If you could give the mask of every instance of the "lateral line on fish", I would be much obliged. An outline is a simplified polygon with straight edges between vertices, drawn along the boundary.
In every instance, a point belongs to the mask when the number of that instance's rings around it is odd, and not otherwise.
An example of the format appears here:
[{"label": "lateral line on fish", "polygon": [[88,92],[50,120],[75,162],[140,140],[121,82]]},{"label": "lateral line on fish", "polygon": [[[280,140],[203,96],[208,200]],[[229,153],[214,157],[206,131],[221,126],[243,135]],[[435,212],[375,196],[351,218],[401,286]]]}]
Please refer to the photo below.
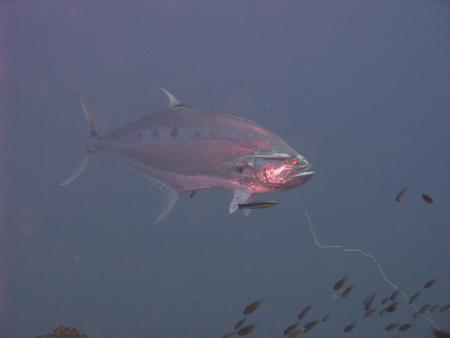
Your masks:
[{"label": "lateral line on fish", "polygon": [[[309,227],[315,243],[318,248],[323,249],[339,249],[345,252],[350,252],[357,253],[361,255],[369,258],[377,267],[382,277],[386,283],[396,290],[400,290],[402,297],[416,312],[419,309],[413,304],[409,304],[409,298],[404,291],[389,279],[380,263],[376,259],[374,256],[364,251],[357,248],[351,248],[349,249],[341,245],[325,245],[320,243],[317,235],[314,229],[309,213],[305,210],[305,215],[309,225]],[[419,315],[435,327],[433,328],[438,330],[440,329],[436,322],[423,313]]]}]

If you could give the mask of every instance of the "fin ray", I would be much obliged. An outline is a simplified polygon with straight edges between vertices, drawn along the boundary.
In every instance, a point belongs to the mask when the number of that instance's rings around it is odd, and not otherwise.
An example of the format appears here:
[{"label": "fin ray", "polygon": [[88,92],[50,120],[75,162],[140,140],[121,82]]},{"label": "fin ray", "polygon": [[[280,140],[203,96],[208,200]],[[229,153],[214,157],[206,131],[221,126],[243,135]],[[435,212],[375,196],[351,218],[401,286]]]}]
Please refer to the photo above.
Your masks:
[{"label": "fin ray", "polygon": [[89,128],[91,138],[98,136],[98,133],[96,129],[94,120],[93,119],[91,111],[85,102],[82,96],[81,96],[76,92],[73,93],[78,100],[82,109]]},{"label": "fin ray", "polygon": [[151,176],[132,162],[128,162],[129,169],[143,177],[152,185],[157,188],[160,193],[162,197],[161,205],[159,213],[155,219],[154,224],[156,224],[163,220],[170,212],[174,207],[178,199],[180,194],[178,190],[168,184],[161,181]]},{"label": "fin ray", "polygon": [[167,96],[169,100],[169,107],[171,108],[178,107],[183,105],[183,103],[176,98],[173,94],[166,89],[160,86],[159,87]]},{"label": "fin ray", "polygon": [[154,178],[149,177],[148,180],[158,189],[161,194],[162,198],[160,210],[154,222],[154,225],[158,223],[166,217],[174,207],[178,199],[179,195],[178,191],[172,187]]},{"label": "fin ray", "polygon": [[70,184],[76,180],[85,170],[91,161],[93,156],[93,152],[89,151],[87,151],[75,171],[67,178],[61,183],[62,186],[66,186]]}]

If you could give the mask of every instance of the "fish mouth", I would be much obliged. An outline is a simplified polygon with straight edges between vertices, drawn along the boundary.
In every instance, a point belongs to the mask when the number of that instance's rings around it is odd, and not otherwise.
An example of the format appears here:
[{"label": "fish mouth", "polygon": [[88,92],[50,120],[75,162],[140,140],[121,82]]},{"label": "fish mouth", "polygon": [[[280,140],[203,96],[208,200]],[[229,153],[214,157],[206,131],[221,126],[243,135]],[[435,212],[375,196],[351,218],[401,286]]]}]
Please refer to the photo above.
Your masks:
[{"label": "fish mouth", "polygon": [[303,157],[303,162],[302,167],[301,167],[299,172],[296,173],[289,176],[289,179],[294,179],[303,178],[308,179],[312,177],[315,173],[315,172],[311,170],[312,165],[305,159]]},{"label": "fish mouth", "polygon": [[313,171],[307,171],[307,168],[306,170],[299,173],[297,173],[293,175],[289,176],[289,179],[291,179],[303,177],[311,177],[316,173]]}]

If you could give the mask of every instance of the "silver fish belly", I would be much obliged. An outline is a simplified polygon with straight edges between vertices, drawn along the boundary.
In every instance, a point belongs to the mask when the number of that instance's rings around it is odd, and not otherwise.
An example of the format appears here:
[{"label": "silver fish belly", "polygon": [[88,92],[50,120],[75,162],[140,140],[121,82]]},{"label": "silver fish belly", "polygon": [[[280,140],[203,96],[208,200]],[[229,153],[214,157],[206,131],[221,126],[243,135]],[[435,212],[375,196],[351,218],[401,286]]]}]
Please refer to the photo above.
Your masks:
[{"label": "silver fish belly", "polygon": [[83,100],[79,98],[89,126],[92,141],[79,167],[62,185],[70,184],[83,172],[95,152],[104,151],[118,155],[127,161],[133,169],[141,173],[160,190],[163,198],[162,209],[155,222],[162,220],[174,206],[181,192],[213,188],[223,188],[231,190],[234,194],[230,207],[230,212],[234,212],[242,204],[249,200],[254,194],[286,190],[302,184],[309,180],[315,174],[310,170],[310,164],[277,135],[255,122],[233,115],[213,110],[193,108],[183,104],[166,90],[161,89],[169,96],[170,107],[148,114],[140,119],[104,135],[97,133],[90,111]]}]

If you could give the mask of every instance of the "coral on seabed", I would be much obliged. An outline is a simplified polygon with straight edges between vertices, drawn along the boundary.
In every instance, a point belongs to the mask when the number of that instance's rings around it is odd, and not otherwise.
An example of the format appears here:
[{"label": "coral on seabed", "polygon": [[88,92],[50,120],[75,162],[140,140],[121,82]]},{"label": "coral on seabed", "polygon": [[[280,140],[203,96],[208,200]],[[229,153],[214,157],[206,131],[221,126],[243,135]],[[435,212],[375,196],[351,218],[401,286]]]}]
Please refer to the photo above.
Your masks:
[{"label": "coral on seabed", "polygon": [[36,338],[89,338],[88,336],[80,332],[76,329],[72,327],[64,326],[59,326],[50,333],[46,334],[48,335],[39,336]]}]

